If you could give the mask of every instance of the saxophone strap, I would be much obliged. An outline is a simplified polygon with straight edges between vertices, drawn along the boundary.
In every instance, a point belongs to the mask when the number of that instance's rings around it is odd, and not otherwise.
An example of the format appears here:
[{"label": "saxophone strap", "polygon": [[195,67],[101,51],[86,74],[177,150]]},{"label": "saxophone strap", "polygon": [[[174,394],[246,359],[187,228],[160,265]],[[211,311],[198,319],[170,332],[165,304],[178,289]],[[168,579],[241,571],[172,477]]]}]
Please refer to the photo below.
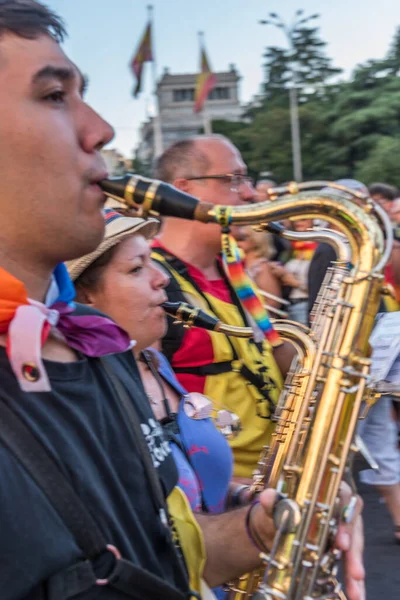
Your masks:
[{"label": "saxophone strap", "polygon": [[271,413],[272,415],[275,410],[275,406],[269,394],[270,386],[274,387],[274,383],[264,379],[263,377],[252,371],[240,360],[233,360],[216,363],[212,363],[195,367],[190,367],[174,368],[175,373],[181,373],[197,375],[202,377],[211,376],[232,372],[240,373],[246,380],[260,391],[268,402]]},{"label": "saxophone strap", "polygon": [[[271,413],[275,412],[275,405],[269,392],[277,386],[268,376],[256,373],[248,368],[241,360],[229,336],[225,336],[232,353],[232,360],[192,367],[174,367],[174,372],[180,374],[191,374],[205,377],[218,375],[234,371],[240,373],[244,379],[256,388],[268,403]],[[170,280],[166,289],[169,298],[175,302],[185,302],[186,298],[174,276],[174,271],[191,285],[202,298],[209,309],[214,314],[218,314],[211,302],[188,272],[185,263],[160,246],[152,249],[153,254],[158,254],[164,261],[157,261],[169,275]],[[162,340],[162,350],[171,363],[174,354],[180,347],[183,341],[184,329],[171,325],[173,336],[170,340],[168,335]],[[248,316],[245,311],[229,278],[219,262],[217,260],[217,269],[229,289],[232,302],[237,308],[245,326],[251,326]],[[250,338],[249,343],[253,343],[262,356],[262,345]],[[168,316],[168,324],[173,323],[173,319]],[[225,335],[220,332],[218,335]]]},{"label": "saxophone strap", "polygon": [[226,274],[240,301],[248,312],[253,318],[265,337],[273,347],[281,345],[281,341],[278,333],[274,328],[262,303],[256,294],[252,283],[244,268],[239,248],[234,238],[231,234],[230,229],[232,207],[226,206],[216,206],[216,218],[222,229],[221,234],[221,240],[223,264]]}]

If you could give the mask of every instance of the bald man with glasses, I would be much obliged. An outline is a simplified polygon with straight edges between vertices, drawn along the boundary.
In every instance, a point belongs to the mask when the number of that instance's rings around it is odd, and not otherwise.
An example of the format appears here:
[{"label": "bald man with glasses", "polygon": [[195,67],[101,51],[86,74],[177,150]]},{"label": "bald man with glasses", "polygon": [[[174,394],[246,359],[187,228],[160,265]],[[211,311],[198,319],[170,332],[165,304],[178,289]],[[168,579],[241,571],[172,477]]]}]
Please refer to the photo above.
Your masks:
[{"label": "bald man with glasses", "polygon": [[[210,224],[166,218],[160,236],[154,243],[153,256],[170,275],[171,282],[167,289],[170,301],[186,301],[201,307],[224,321],[237,326],[254,326],[256,336],[251,340],[241,340],[194,329],[185,331],[171,324],[163,344],[163,350],[167,355],[180,381],[188,390],[203,393],[211,398],[216,408],[226,408],[239,415],[244,428],[231,443],[235,460],[235,477],[248,483],[263,447],[268,441],[273,430],[271,419],[282,385],[282,374],[286,372],[292,356],[292,348],[283,345],[273,350],[244,309],[223,269],[221,261],[221,227],[217,224]],[[239,150],[226,138],[219,135],[195,137],[178,142],[166,150],[157,163],[155,171],[156,178],[167,182],[202,201],[233,206],[256,201],[257,194]],[[231,226],[233,236],[239,234],[237,226]]]}]

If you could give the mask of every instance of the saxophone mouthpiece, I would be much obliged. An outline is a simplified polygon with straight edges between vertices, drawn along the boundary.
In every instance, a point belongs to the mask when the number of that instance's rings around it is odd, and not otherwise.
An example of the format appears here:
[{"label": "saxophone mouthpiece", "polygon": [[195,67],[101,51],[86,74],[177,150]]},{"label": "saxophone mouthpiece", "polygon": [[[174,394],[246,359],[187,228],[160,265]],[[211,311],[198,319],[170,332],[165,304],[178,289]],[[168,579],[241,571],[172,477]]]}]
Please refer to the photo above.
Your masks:
[{"label": "saxophone mouthpiece", "polygon": [[183,302],[165,302],[160,305],[168,315],[177,319],[178,322],[183,322],[188,327],[198,327],[212,331],[218,331],[221,322],[218,319],[196,307],[191,306]]},{"label": "saxophone mouthpiece", "polygon": [[107,196],[120,202],[130,208],[140,209],[141,213],[145,216],[149,214],[174,217],[190,220],[211,220],[207,214],[212,205],[206,203],[202,203],[195,197],[185,193],[171,185],[157,180],[150,179],[136,175],[128,174],[121,177],[113,178],[102,180],[99,184],[102,189]]}]

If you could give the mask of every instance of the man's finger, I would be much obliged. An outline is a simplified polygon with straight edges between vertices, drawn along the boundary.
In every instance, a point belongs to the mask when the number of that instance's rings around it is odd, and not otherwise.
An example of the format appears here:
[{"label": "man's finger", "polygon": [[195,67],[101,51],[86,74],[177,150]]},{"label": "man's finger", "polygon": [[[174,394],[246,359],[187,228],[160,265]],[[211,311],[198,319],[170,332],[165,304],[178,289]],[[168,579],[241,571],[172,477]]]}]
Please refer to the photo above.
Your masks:
[{"label": "man's finger", "polygon": [[272,518],[274,509],[276,502],[279,498],[277,491],[273,489],[266,489],[259,495],[259,499],[262,506],[264,510],[268,517]]},{"label": "man's finger", "polygon": [[366,595],[365,590],[365,571],[362,560],[364,545],[363,528],[363,524],[361,516],[358,516],[353,526],[350,549],[344,556],[344,563],[345,583],[346,593],[348,600],[365,600]]},{"label": "man's finger", "polygon": [[366,600],[366,594],[365,585],[364,581],[358,581],[350,579],[346,579],[345,590],[346,588],[346,595],[349,600]]}]

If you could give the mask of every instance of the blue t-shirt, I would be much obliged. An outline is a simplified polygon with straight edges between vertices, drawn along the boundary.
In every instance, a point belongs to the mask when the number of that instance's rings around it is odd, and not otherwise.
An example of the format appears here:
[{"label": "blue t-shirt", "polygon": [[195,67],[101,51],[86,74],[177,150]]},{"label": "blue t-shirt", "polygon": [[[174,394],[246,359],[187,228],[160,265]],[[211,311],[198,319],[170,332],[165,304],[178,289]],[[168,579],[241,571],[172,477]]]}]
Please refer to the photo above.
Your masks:
[{"label": "blue t-shirt", "polygon": [[184,409],[184,403],[187,392],[180,384],[176,378],[168,361],[163,355],[157,352],[160,374],[165,380],[181,397],[178,413],[176,417],[179,431],[178,438],[179,443],[170,442],[172,452],[178,468],[179,478],[178,484],[186,495],[194,512],[206,509],[209,513],[217,513],[223,511],[233,471],[233,458],[229,444],[214,424],[211,418],[199,419],[189,418]]}]

